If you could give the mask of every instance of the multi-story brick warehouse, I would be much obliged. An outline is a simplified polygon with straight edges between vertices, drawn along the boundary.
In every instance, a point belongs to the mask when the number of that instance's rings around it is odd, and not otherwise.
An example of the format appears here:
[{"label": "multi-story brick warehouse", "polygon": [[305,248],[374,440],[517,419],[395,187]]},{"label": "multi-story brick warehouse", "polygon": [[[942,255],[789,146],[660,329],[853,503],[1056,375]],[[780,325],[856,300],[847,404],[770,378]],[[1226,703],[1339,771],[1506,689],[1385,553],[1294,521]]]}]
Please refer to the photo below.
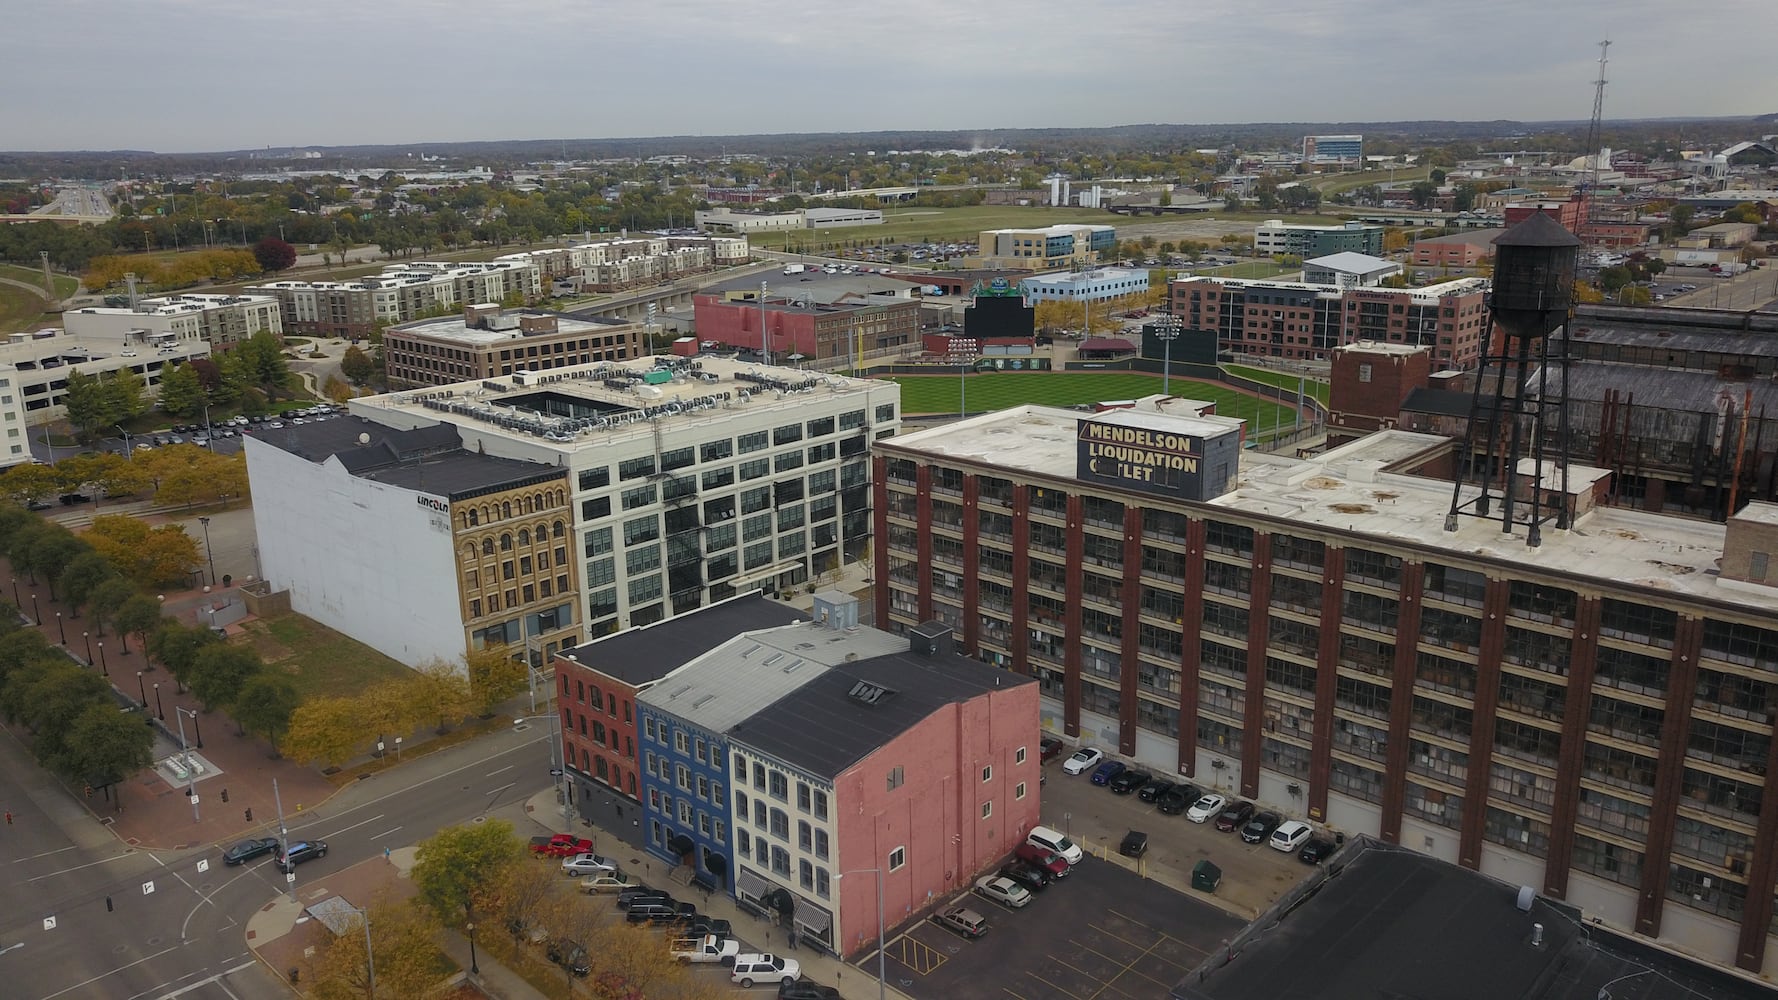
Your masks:
[{"label": "multi-story brick warehouse", "polygon": [[1181,319],[1187,336],[1215,336],[1217,350],[1299,360],[1325,360],[1335,348],[1358,341],[1426,346],[1440,367],[1472,367],[1481,355],[1490,323],[1485,301],[1486,280],[1475,278],[1458,279],[1414,289],[1354,288],[1293,282],[1197,277],[1173,281],[1169,287],[1170,311]]},{"label": "multi-story brick warehouse", "polygon": [[1769,948],[1778,865],[1778,752],[1771,736],[1778,674],[1778,578],[1771,563],[1778,508],[1753,504],[1727,525],[1607,508],[1587,509],[1585,491],[1572,530],[1545,531],[1537,549],[1496,523],[1465,517],[1449,532],[1451,441],[1389,430],[1308,460],[1241,453],[1238,473],[1217,471],[1218,421],[1167,419],[1146,403],[1108,415],[1027,406],[875,443],[877,622],[900,631],[932,618],[954,627],[964,652],[1039,680],[1047,727],[1349,832],[1371,833],[1571,902],[1590,916],[1768,976],[1778,970],[1778,949]]}]

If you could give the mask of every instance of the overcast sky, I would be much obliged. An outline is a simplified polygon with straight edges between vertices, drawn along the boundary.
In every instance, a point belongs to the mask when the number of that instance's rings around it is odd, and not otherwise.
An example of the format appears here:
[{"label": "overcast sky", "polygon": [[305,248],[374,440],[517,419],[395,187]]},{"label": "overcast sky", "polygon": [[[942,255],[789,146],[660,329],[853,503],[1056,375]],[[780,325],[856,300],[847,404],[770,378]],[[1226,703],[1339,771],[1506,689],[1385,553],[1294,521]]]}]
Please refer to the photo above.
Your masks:
[{"label": "overcast sky", "polygon": [[795,132],[1105,126],[1121,124],[1588,118],[1599,40],[1611,37],[1607,118],[1746,115],[1778,111],[1778,70],[1770,47],[1778,32],[1778,0],[899,0],[38,0],[9,5],[0,75],[0,150],[135,149],[172,152],[369,143]]}]

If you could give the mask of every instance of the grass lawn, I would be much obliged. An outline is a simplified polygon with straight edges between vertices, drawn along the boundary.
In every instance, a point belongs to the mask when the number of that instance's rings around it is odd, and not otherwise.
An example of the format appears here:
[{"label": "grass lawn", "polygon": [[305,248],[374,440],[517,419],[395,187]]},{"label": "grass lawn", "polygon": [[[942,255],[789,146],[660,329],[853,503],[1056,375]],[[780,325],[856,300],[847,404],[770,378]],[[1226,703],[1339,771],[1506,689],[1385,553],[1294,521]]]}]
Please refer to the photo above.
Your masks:
[{"label": "grass lawn", "polygon": [[303,616],[294,613],[277,618],[252,621],[242,626],[248,641],[260,654],[269,669],[285,673],[295,685],[302,699],[357,694],[376,681],[406,676],[411,672],[403,665],[370,648]]},{"label": "grass lawn", "polygon": [[59,325],[59,316],[44,312],[44,307],[50,303],[41,297],[14,285],[0,284],[0,333],[28,331]]},{"label": "grass lawn", "polygon": [[794,238],[799,249],[807,247],[811,253],[822,247],[842,247],[854,244],[863,244],[937,241],[973,243],[982,230],[1001,228],[1032,228],[1064,223],[1096,223],[1116,226],[1128,220],[1103,210],[1038,206],[969,206],[957,208],[929,208],[907,207],[885,208],[883,224],[829,229],[748,234],[750,245],[779,250]]},{"label": "grass lawn", "polygon": [[[1226,372],[1258,382],[1294,391],[1299,388],[1299,377],[1288,373],[1238,365],[1226,364],[1221,366]],[[1329,401],[1330,388],[1327,382],[1311,378],[1303,378],[1300,383],[1303,391],[1326,407]]]},{"label": "grass lawn", "polygon": [[1282,265],[1270,259],[1242,261],[1230,266],[1202,269],[1197,272],[1202,275],[1234,278],[1255,279],[1266,279],[1285,274],[1294,274],[1302,271],[1302,265]]},{"label": "grass lawn", "polygon": [[[0,276],[28,283],[34,287],[41,287],[42,274],[40,270],[12,264],[0,264]],[[74,294],[80,285],[75,277],[52,272],[52,281],[57,295],[62,298],[66,298]]]},{"label": "grass lawn", "polygon": [[[970,411],[978,413],[1025,404],[1065,406],[1139,397],[1161,391],[1162,377],[1137,373],[1086,373],[1034,372],[1030,373],[993,373],[968,376],[967,402]],[[1174,377],[1169,388],[1177,396],[1215,402],[1218,414],[1248,420],[1255,430],[1269,433],[1281,423],[1294,425],[1295,415],[1289,408],[1240,393],[1219,384]],[[902,385],[902,410],[908,414],[958,413],[960,404],[959,375],[935,375],[931,376],[898,376],[887,379]]]},{"label": "grass lawn", "polygon": [[1382,186],[1394,182],[1409,182],[1430,179],[1430,164],[1416,167],[1398,167],[1393,170],[1384,169],[1321,175],[1307,182],[1322,193],[1324,197],[1346,192],[1371,184]]}]

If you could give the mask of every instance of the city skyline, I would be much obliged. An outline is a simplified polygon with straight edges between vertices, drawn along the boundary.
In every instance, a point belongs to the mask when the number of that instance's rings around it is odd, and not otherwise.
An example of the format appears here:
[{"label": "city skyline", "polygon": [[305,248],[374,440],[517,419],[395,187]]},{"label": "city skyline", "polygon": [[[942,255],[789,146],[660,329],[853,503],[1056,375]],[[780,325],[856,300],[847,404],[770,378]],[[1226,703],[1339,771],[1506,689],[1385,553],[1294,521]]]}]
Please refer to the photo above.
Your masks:
[{"label": "city skyline", "polygon": [[1191,4],[1128,0],[1107,14],[1054,0],[963,6],[912,0],[888,8],[844,11],[793,0],[758,16],[706,0],[667,0],[639,6],[539,2],[517,12],[451,0],[405,0],[371,5],[319,0],[286,9],[226,0],[171,0],[151,5],[81,0],[22,9],[12,19],[17,46],[4,75],[10,100],[0,107],[0,144],[11,150],[137,149],[171,153],[290,147],[595,137],[1095,127],[1157,122],[1201,124],[1447,120],[1575,121],[1590,116],[1600,39],[1612,39],[1605,106],[1607,119],[1756,115],[1772,111],[1773,78],[1760,44],[1778,27],[1778,9],[1765,0],[1720,0],[1706,8],[1595,0],[1556,5],[1505,0],[1483,9],[1392,0],[1282,0],[1260,16],[1229,0]]}]

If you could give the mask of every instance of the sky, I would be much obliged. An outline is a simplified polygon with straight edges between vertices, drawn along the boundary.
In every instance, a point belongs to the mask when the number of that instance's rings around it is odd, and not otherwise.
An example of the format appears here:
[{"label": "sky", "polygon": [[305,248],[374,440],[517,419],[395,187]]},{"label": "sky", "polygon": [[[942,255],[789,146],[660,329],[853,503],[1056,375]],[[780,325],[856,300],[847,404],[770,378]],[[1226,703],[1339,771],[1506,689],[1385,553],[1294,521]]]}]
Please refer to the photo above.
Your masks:
[{"label": "sky", "polygon": [[0,71],[0,150],[135,149],[165,152],[446,141],[1103,126],[1118,124],[1455,120],[1576,120],[1591,115],[1599,41],[1610,37],[1606,118],[1751,115],[1778,111],[1778,71],[1769,46],[1778,33],[1778,0],[978,0],[284,0],[42,0],[9,6]]}]

